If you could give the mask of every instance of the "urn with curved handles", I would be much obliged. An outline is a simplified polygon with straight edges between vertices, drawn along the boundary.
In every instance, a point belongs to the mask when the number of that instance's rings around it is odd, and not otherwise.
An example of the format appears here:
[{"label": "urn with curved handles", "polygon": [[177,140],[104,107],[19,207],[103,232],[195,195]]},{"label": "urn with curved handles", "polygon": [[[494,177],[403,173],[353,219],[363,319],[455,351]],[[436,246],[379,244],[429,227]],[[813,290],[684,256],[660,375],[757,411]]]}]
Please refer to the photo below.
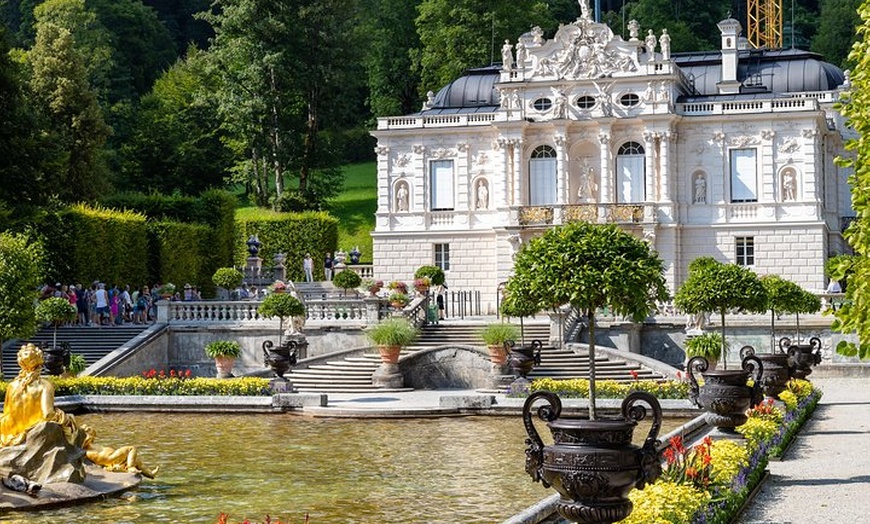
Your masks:
[{"label": "urn with curved handles", "polygon": [[[523,421],[528,434],[525,469],[535,482],[540,481],[546,488],[551,486],[561,495],[556,509],[565,519],[584,524],[608,524],[622,520],[632,512],[632,504],[627,495],[634,488],[643,488],[646,483],[654,481],[661,473],[660,457],[656,449],[662,417],[661,405],[654,396],[644,392],[633,392],[624,399],[621,408],[622,418],[615,419],[590,420],[578,417],[561,417],[561,399],[550,391],[538,391],[528,397],[523,407]],[[653,423],[642,447],[632,444],[633,431],[638,421],[646,418],[647,410],[640,402],[646,403],[653,412]],[[545,446],[532,421],[532,405],[540,399],[547,403],[537,409],[539,419],[546,421],[554,440],[553,445]]]},{"label": "urn with curved handles", "polygon": [[791,376],[800,379],[804,379],[813,372],[812,367],[821,363],[821,340],[817,337],[811,337],[808,344],[792,344],[791,340],[787,337],[783,337],[779,342],[780,349],[788,354],[791,364]]},{"label": "urn with curved handles", "polygon": [[[725,432],[733,432],[735,428],[745,423],[748,419],[745,413],[749,408],[762,401],[762,383],[763,363],[756,357],[748,354],[742,361],[741,370],[708,370],[709,366],[708,361],[702,357],[694,357],[687,363],[687,370],[690,381],[690,399],[693,403],[706,411],[705,417],[708,423]],[[704,380],[704,385],[700,387],[694,373],[700,373]],[[753,386],[747,384],[750,376],[753,380]]]},{"label": "urn with curved handles", "polygon": [[764,396],[769,398],[778,399],[779,395],[786,389],[788,381],[792,373],[792,369],[789,364],[789,356],[784,353],[772,353],[768,354],[756,353],[752,346],[747,345],[741,348],[740,353],[741,358],[751,355],[756,357],[762,362],[763,370],[760,382]]}]

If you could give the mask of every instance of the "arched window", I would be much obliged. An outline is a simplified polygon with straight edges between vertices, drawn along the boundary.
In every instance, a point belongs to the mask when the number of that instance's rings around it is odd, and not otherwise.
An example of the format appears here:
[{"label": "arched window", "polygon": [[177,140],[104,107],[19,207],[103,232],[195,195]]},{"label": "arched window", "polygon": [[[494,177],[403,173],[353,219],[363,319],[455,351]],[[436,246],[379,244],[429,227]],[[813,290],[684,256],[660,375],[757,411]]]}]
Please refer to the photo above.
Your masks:
[{"label": "arched window", "polygon": [[617,174],[617,193],[618,201],[622,203],[637,203],[645,201],[645,152],[643,146],[636,142],[626,142],[618,149],[616,162]]},{"label": "arched window", "polygon": [[557,194],[556,152],[551,146],[543,145],[534,149],[531,155],[529,166],[529,191],[530,205],[551,205],[556,203]]}]

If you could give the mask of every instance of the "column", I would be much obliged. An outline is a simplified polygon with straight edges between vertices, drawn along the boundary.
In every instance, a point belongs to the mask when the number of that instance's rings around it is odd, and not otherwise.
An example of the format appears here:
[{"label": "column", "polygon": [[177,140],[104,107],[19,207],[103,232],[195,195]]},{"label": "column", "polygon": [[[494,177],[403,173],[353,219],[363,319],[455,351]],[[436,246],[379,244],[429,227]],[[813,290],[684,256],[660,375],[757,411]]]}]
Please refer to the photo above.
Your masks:
[{"label": "column", "polygon": [[613,196],[613,177],[611,165],[611,137],[608,129],[599,133],[598,137],[600,145],[600,179],[599,183],[600,191],[599,203],[611,203],[614,201]]},{"label": "column", "polygon": [[522,157],[522,139],[518,138],[510,139],[513,157],[513,182],[514,188],[512,205],[518,206],[528,204],[524,202],[523,195],[523,189],[525,185],[524,181],[524,173]]},{"label": "column", "polygon": [[660,199],[662,202],[671,203],[670,186],[671,171],[670,154],[671,145],[675,143],[677,136],[676,131],[668,131],[664,133],[660,146],[661,147],[660,166],[660,176],[661,192]]},{"label": "column", "polygon": [[645,154],[645,201],[656,201],[655,188],[655,152],[654,148],[655,142],[655,133],[646,130],[643,134],[643,138]]},{"label": "column", "polygon": [[556,163],[557,177],[557,204],[564,204],[571,203],[567,197],[567,171],[566,152],[565,148],[566,142],[566,137],[561,134],[554,135],[557,165]]}]

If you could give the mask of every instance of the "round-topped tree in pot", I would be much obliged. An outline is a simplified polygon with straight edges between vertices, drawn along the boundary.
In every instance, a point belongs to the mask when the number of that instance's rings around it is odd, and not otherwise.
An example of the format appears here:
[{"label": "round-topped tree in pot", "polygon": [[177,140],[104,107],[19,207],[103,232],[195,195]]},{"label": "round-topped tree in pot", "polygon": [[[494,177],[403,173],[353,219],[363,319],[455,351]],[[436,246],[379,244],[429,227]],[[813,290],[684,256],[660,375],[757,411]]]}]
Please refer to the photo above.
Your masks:
[{"label": "round-topped tree in pot", "polygon": [[59,346],[57,342],[57,331],[59,326],[66,322],[74,321],[78,310],[67,299],[60,297],[51,297],[41,301],[36,308],[36,318],[40,321],[52,324],[53,330],[52,347],[43,350],[44,358],[44,365],[47,373],[53,375],[60,375],[70,363],[70,353],[69,344],[64,342]]},{"label": "round-topped tree in pot", "polygon": [[304,337],[299,340],[288,340],[286,345],[283,340],[285,319],[305,315],[305,307],[299,299],[287,293],[271,293],[263,301],[257,310],[258,314],[267,318],[279,317],[279,342],[276,347],[271,340],[267,340],[263,343],[264,359],[266,365],[272,368],[278,378],[283,378],[283,374],[296,363],[299,346]]},{"label": "round-topped tree in pot", "polygon": [[218,378],[229,378],[233,377],[232,371],[235,361],[241,354],[241,346],[237,341],[225,340],[215,340],[205,345],[204,351],[207,356],[214,359],[217,371]]},{"label": "round-topped tree in pot", "polygon": [[229,299],[238,299],[236,290],[242,283],[244,279],[244,273],[233,267],[223,267],[217,269],[213,275],[212,278],[213,283],[219,288],[224,289]]}]

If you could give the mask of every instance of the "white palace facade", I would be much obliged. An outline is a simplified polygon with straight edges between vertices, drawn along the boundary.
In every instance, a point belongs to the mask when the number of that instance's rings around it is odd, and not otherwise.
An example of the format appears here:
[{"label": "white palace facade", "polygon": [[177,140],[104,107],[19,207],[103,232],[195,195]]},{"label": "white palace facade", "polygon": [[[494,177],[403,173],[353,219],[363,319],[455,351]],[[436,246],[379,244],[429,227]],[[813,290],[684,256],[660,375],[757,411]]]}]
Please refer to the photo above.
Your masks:
[{"label": "white palace facade", "polygon": [[846,249],[840,232],[852,215],[846,169],[835,164],[850,133],[834,106],[848,86],[848,75],[816,54],[799,50],[750,50],[745,44],[738,20],[720,21],[721,50],[671,55],[668,32],[641,34],[636,22],[629,23],[630,37],[627,41],[584,13],[576,22],[561,27],[552,40],[544,39],[538,27],[520,37],[515,46],[505,41],[502,65],[472,70],[431,96],[417,114],[379,119],[377,131],[378,204],[373,242],[374,274],[385,280],[411,280],[416,267],[434,263],[447,271],[449,289],[480,290],[486,311],[494,312],[499,285],[510,277],[514,255],[524,242],[553,226],[576,220],[616,224],[653,245],[666,264],[666,276],[672,292],[685,280],[689,262],[702,255],[747,266],[760,275],[776,273],[811,290],[823,290],[825,259]]}]

